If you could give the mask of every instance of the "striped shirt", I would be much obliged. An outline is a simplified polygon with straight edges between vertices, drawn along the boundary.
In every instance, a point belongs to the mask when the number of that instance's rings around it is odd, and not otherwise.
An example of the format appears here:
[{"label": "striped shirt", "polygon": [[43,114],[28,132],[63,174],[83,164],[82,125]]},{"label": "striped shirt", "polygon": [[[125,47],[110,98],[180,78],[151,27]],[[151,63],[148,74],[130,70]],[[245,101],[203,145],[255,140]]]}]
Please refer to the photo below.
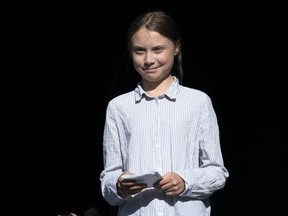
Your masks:
[{"label": "striped shirt", "polygon": [[[157,97],[152,97],[146,94],[139,83],[134,91],[117,96],[108,103],[103,138],[103,150],[104,168],[100,175],[102,195],[111,206],[119,206],[118,216],[138,215],[145,216],[209,216],[211,211],[209,197],[216,191],[223,188],[229,175],[224,165],[221,151],[217,118],[210,97],[202,91],[180,85],[178,79],[174,76],[174,81],[165,94]],[[168,172],[176,172],[185,182],[185,191],[178,196],[167,197],[160,189],[148,188],[133,196],[123,198],[117,194],[116,184],[119,177],[125,170],[137,174],[142,174],[157,171],[162,175]]]}]

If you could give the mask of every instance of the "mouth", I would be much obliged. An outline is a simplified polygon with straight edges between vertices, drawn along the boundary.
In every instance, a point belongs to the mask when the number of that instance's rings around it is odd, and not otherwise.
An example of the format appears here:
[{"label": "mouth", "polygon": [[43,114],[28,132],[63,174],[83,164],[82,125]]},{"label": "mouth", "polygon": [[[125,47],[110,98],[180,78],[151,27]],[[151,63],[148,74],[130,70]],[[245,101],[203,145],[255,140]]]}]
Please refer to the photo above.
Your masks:
[{"label": "mouth", "polygon": [[155,73],[156,72],[158,68],[143,68],[143,70],[142,68],[143,72],[148,73]]}]

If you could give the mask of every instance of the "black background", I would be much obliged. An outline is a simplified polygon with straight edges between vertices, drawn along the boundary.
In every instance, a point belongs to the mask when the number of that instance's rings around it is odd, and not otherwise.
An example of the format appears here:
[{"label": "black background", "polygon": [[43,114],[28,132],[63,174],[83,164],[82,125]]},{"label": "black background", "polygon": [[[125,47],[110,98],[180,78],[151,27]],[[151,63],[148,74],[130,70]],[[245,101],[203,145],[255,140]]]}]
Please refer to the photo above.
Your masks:
[{"label": "black background", "polygon": [[102,169],[102,134],[107,102],[115,96],[135,87],[135,81],[125,71],[126,30],[136,15],[149,9],[166,9],[180,24],[183,40],[185,77],[184,84],[204,91],[211,96],[219,120],[222,148],[225,164],[231,174],[225,188],[212,196],[212,216],[262,215],[287,215],[285,196],[287,192],[286,186],[287,158],[286,147],[287,143],[286,136],[287,126],[286,113],[287,90],[286,86],[287,62],[287,15],[282,4],[209,3],[205,4],[170,1],[147,1],[128,3],[108,1],[101,3],[62,1],[35,1],[17,3],[9,1],[2,1],[2,49],[3,114],[4,120],[3,141],[1,146],[2,188],[3,211],[8,211],[12,215],[18,212],[31,215],[54,215],[63,210],[67,210],[81,213],[91,205],[97,206],[103,215],[113,215],[114,211],[103,199],[100,193],[99,175]]}]

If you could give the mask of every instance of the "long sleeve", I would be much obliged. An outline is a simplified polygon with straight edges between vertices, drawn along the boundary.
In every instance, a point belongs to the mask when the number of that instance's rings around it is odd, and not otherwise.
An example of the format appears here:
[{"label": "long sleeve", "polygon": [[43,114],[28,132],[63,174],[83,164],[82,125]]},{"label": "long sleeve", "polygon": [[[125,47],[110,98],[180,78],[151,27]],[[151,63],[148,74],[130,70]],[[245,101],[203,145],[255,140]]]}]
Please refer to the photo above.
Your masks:
[{"label": "long sleeve", "polygon": [[119,130],[116,123],[116,119],[115,111],[112,106],[113,105],[108,105],[106,112],[106,117],[104,129],[103,142],[103,153],[104,165],[105,169],[101,172],[100,176],[101,184],[101,189],[103,196],[108,203],[112,205],[119,205],[122,201],[122,197],[118,196],[116,187],[117,181],[119,177],[122,173],[123,168],[120,149],[120,145]]},{"label": "long sleeve", "polygon": [[199,166],[184,170],[178,173],[185,181],[186,189],[181,196],[187,196],[198,199],[203,199],[212,195],[216,191],[223,188],[229,175],[228,171],[224,166],[220,144],[219,135],[219,129],[215,112],[213,108],[212,103],[208,95],[202,104],[199,119],[199,123],[197,141],[199,144],[199,152],[196,153],[199,154]]},{"label": "long sleeve", "polygon": [[[211,99],[208,95],[201,91],[179,85],[176,77],[174,82],[164,95],[157,97],[151,97],[144,92],[139,84],[135,90],[119,96],[111,100],[107,107],[103,139],[103,148],[104,168],[100,175],[102,195],[109,204],[119,206],[118,216],[137,215],[163,215],[168,216],[193,214],[199,216],[205,216],[210,214],[210,205],[209,197],[216,191],[223,188],[229,175],[224,165],[220,145],[219,131],[216,114],[213,108]],[[169,172],[174,172],[181,176],[186,186],[184,192],[178,196],[167,197],[163,191],[153,188],[146,189],[135,195],[123,198],[118,196],[116,186],[119,177],[125,170],[137,174],[143,174],[158,171],[162,176]]]}]

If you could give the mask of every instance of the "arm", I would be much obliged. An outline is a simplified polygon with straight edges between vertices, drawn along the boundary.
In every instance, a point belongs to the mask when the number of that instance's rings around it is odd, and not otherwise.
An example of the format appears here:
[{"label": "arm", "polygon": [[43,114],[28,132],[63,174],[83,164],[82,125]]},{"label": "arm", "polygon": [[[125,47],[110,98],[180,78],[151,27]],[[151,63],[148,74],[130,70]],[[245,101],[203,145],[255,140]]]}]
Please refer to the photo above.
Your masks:
[{"label": "arm", "polygon": [[123,200],[123,198],[117,194],[117,184],[118,178],[123,174],[123,168],[121,156],[120,145],[119,129],[117,126],[117,122],[116,118],[117,118],[116,112],[113,107],[111,103],[109,103],[107,108],[106,115],[104,130],[103,139],[103,150],[104,170],[100,173],[101,189],[102,195],[107,202],[111,205],[115,206],[119,205]]},{"label": "arm", "polygon": [[227,170],[224,166],[220,144],[219,130],[216,115],[209,97],[207,97],[203,104],[200,112],[199,121],[198,135],[197,139],[199,144],[199,150],[198,154],[199,158],[199,166],[189,169],[181,171],[177,171],[177,174],[184,180],[185,184],[185,191],[179,196],[186,196],[197,199],[202,199],[206,198],[210,196],[216,191],[223,188],[229,175]]}]

